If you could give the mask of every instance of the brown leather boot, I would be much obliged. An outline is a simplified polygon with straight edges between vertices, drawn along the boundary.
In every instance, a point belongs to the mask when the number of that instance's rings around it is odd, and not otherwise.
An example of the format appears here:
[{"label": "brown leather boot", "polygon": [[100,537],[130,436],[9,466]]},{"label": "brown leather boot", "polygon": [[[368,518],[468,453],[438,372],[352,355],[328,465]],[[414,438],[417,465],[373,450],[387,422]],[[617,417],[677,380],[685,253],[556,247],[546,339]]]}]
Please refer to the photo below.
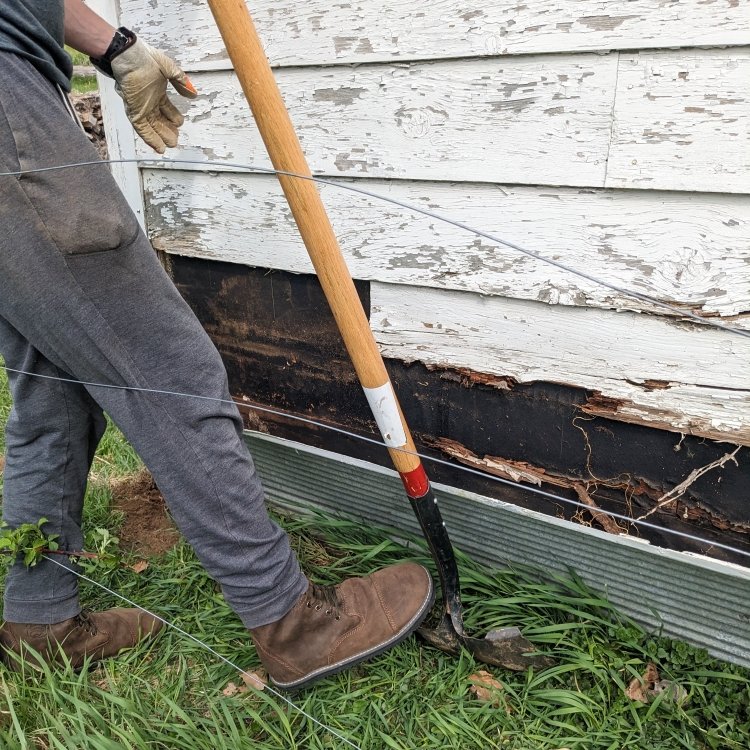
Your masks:
[{"label": "brown leather boot", "polygon": [[38,660],[23,647],[28,645],[38,652],[45,663],[62,662],[61,649],[74,667],[79,668],[87,657],[97,660],[115,655],[122,650],[135,646],[139,641],[156,635],[163,625],[159,620],[138,609],[115,608],[97,613],[82,613],[72,618],[50,625],[5,622],[0,629],[0,647],[5,664],[12,669],[20,668],[19,660],[12,655],[20,655],[24,662],[38,669]]},{"label": "brown leather boot", "polygon": [[432,578],[426,569],[414,563],[403,563],[385,568],[365,578],[351,578],[336,586],[326,587],[312,584],[292,609],[281,620],[252,630],[251,634],[262,662],[273,684],[286,690],[304,687],[321,678],[334,674],[380,653],[402,641],[419,626],[430,610],[434,601],[434,590]]}]

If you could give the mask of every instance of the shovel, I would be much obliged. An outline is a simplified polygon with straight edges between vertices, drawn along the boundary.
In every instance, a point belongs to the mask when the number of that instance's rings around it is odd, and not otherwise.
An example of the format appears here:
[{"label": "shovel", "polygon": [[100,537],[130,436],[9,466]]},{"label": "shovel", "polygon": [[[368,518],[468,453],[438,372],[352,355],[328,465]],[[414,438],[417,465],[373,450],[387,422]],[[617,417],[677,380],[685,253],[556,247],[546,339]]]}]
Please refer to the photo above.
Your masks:
[{"label": "shovel", "polygon": [[[462,646],[483,663],[524,671],[528,666],[548,666],[550,660],[533,652],[534,646],[514,627],[492,631],[484,638],[469,637],[464,630],[458,571],[452,546],[431,487],[397,400],[387,372],[315,183],[280,173],[279,180],[393,463],[400,476],[438,569],[443,595],[443,609],[440,621],[434,628],[421,628],[420,633],[429,644],[451,653],[459,653]],[[281,172],[312,176],[244,0],[207,0],[274,167]]]}]

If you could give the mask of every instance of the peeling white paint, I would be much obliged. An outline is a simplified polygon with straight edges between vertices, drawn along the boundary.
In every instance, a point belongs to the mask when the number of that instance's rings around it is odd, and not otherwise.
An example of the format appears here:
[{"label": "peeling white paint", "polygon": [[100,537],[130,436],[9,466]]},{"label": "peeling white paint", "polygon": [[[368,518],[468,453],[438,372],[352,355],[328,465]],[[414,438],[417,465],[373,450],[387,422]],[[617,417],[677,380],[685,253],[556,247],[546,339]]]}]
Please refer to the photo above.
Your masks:
[{"label": "peeling white paint", "polygon": [[[332,3],[325,0],[255,0],[250,7],[272,65],[313,65],[519,54],[750,44],[750,4],[745,0],[547,0],[523,3],[516,0],[460,0],[391,0],[386,4],[372,0]],[[206,3],[202,0],[120,0],[123,20],[143,33],[150,42],[168,50],[192,70],[228,66],[220,39]]]},{"label": "peeling white paint", "polygon": [[[278,71],[277,79],[314,173],[352,177],[631,188],[750,193],[750,48],[736,49],[656,52],[633,55],[564,55],[333,68],[298,68]],[[194,81],[201,93],[197,100],[182,103],[187,119],[174,157],[227,159],[270,166],[262,143],[235,77],[227,72],[195,74]],[[142,144],[139,152],[146,157],[152,153]]]},{"label": "peeling white paint", "polygon": [[[538,0],[534,3],[431,0],[343,3],[256,0],[252,10],[313,171],[377,189],[475,225],[612,282],[747,327],[750,308],[750,3],[746,0]],[[598,393],[581,411],[750,445],[750,353],[747,340],[658,315],[650,307],[436,222],[326,188],[323,195],[355,277],[372,280],[373,327],[385,355],[472,370],[507,378],[564,383]],[[228,174],[213,165],[201,171],[144,171],[147,223],[158,247],[170,252],[300,272],[312,270],[272,177]],[[197,101],[180,103],[188,118],[172,157],[213,158],[270,166],[204,1],[121,0],[121,21],[187,64],[201,93]],[[117,121],[117,140],[133,138],[128,126]]]},{"label": "peeling white paint", "polygon": [[[720,50],[692,50],[688,53],[667,51],[622,55],[620,60],[612,139],[606,181],[607,186],[706,191],[750,193],[750,48]],[[750,2],[743,2],[745,8],[750,8]]]},{"label": "peeling white paint", "polygon": [[[472,225],[607,281],[708,314],[731,316],[750,312],[750,199],[744,196],[691,195],[648,191],[614,191],[463,184],[368,181],[366,188]],[[395,206],[323,185],[322,194],[351,271],[356,278],[460,290],[567,305],[665,312],[458,229]],[[147,170],[143,181],[149,196],[151,239],[165,252],[200,257],[214,257],[251,266],[271,266],[287,271],[309,273],[314,272],[275,177]]]},{"label": "peeling white paint", "polygon": [[[413,64],[404,66],[375,65],[358,68],[303,68],[278,71],[277,80],[313,172],[342,176],[604,186],[617,67],[616,56],[581,55]],[[180,147],[169,155],[192,158],[216,157],[269,166],[265,150],[236,79],[228,73],[204,73],[192,77],[201,95],[186,108],[187,121],[181,132]],[[144,144],[142,155],[151,155]]]}]

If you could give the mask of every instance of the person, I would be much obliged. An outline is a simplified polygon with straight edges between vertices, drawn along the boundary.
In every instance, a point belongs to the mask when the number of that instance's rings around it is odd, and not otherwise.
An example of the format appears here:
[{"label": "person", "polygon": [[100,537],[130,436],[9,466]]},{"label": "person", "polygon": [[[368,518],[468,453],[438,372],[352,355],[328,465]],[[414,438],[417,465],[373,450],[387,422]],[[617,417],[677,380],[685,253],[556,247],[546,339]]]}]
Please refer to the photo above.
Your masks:
[{"label": "person", "polygon": [[[182,96],[195,96],[195,88],[176,63],[125,28],[116,30],[78,0],[4,0],[0,5],[0,172],[18,173],[0,177],[0,350],[9,371],[13,407],[7,423],[3,518],[11,528],[47,517],[46,532],[58,534],[61,549],[81,549],[82,501],[88,472],[108,413],[149,467],[181,532],[248,630],[273,683],[282,688],[297,688],[369,658],[406,638],[417,628],[433,604],[433,581],[425,568],[407,561],[331,587],[315,585],[303,574],[285,533],[268,518],[262,487],[242,438],[242,420],[230,398],[226,373],[216,349],[167,276],[105,164],[31,173],[32,169],[95,160],[97,153],[71,115],[67,97],[72,69],[63,41],[84,53],[114,80],[136,132],[159,153],[176,145],[182,117],[167,95],[167,82]],[[7,666],[19,665],[26,643],[52,663],[63,653],[73,665],[110,656],[158,633],[160,622],[137,608],[90,613],[81,609],[74,565],[57,566],[45,559],[32,569],[16,562],[7,573],[0,644]],[[180,398],[148,389],[199,394],[219,400]]]}]

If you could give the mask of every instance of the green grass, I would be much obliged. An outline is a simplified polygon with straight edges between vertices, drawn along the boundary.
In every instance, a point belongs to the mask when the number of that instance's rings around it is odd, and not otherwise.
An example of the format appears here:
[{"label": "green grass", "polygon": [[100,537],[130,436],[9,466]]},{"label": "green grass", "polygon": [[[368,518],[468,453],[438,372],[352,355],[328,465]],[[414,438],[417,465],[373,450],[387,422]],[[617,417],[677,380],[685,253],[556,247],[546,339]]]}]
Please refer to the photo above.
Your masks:
[{"label": "green grass", "polygon": [[90,76],[74,75],[71,82],[71,87],[72,93],[79,94],[89,93],[98,91],[98,82],[95,75]]},{"label": "green grass", "polygon": [[[98,82],[95,75],[83,76],[85,75],[74,75],[71,82],[72,89],[72,93],[80,94],[93,92],[98,90]],[[71,57],[74,66],[90,66],[91,64],[88,56],[71,48],[66,46],[66,50]]]},{"label": "green grass", "polygon": [[[545,582],[532,570],[490,572],[461,557],[468,627],[478,634],[492,626],[517,623],[538,647],[555,655],[557,666],[535,673],[514,673],[488,668],[504,687],[508,710],[480,702],[468,693],[470,675],[482,667],[467,654],[455,657],[427,648],[414,638],[369,663],[291,697],[306,712],[368,750],[420,748],[475,750],[620,750],[626,748],[657,750],[746,749],[750,732],[750,671],[715,661],[699,649],[645,633],[573,577]],[[226,697],[221,693],[229,681],[239,682],[235,671],[186,638],[170,630],[155,643],[77,673],[67,669],[17,675],[0,668],[0,748],[187,750],[291,748],[326,750],[347,746],[266,692]],[[259,664],[240,621],[233,615],[187,545],[181,544],[138,575],[124,569],[100,573],[100,581],[163,615],[248,670]],[[327,517],[281,519],[307,571],[319,582],[330,582],[405,558],[429,562],[420,540],[411,540],[406,547],[389,540],[386,532]],[[108,479],[136,471],[138,460],[116,431],[110,427],[96,459],[87,501],[86,526],[108,525],[115,532],[119,519],[109,512]],[[690,693],[682,707],[663,699],[644,706],[625,698],[624,687],[651,661]],[[92,607],[114,606],[118,601],[90,584],[82,585],[83,600]],[[7,392],[0,381],[0,422],[10,409]]]}]

